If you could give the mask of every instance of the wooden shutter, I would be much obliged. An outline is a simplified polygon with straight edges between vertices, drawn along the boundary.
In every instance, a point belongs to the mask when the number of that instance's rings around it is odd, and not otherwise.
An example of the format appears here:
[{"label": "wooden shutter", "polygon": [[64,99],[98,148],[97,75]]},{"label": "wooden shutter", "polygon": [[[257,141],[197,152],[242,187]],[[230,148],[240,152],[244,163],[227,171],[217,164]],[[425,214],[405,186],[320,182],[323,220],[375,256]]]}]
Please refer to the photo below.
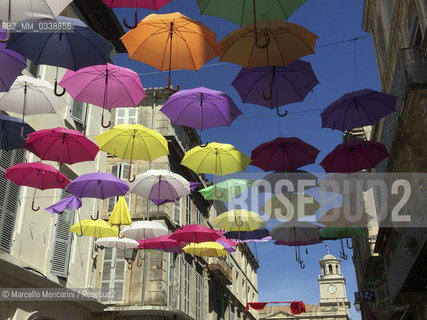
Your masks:
[{"label": "wooden shutter", "polygon": [[16,217],[19,204],[19,199],[20,187],[9,180],[4,178],[4,174],[8,168],[16,164],[24,162],[25,156],[25,149],[17,149],[12,151],[0,150],[0,249],[9,252],[11,248]]},{"label": "wooden shutter", "polygon": [[185,265],[184,272],[184,312],[187,314],[189,314],[189,307],[190,287],[190,267],[188,263],[186,262],[183,264]]},{"label": "wooden shutter", "polygon": [[[115,176],[125,181],[127,181],[128,174],[130,166],[128,163],[124,163],[120,164],[112,164],[110,168],[110,173]],[[108,215],[110,215],[114,208],[117,202],[119,197],[113,197],[108,199],[108,208],[107,206]],[[131,205],[131,197],[130,193],[124,195],[127,203],[129,209]]]},{"label": "wooden shutter", "polygon": [[74,120],[82,124],[86,123],[85,122],[85,120],[86,110],[87,104],[83,102],[75,100],[73,100],[72,106],[70,112],[71,110],[71,115]]},{"label": "wooden shutter", "polygon": [[133,124],[137,123],[138,118],[137,120],[138,114],[137,109],[132,107],[133,108],[117,108],[116,110],[115,125],[122,124]]},{"label": "wooden shutter", "polygon": [[180,224],[180,222],[182,210],[182,198],[181,198],[176,201],[175,200],[174,207],[173,219],[174,223],[181,225]]},{"label": "wooden shutter", "polygon": [[174,253],[169,253],[168,264],[168,306],[172,308],[176,307],[175,306],[174,300],[175,296],[174,291],[174,275],[175,269],[173,268],[174,264]]},{"label": "wooden shutter", "polygon": [[104,292],[109,289],[114,289],[114,295],[110,295],[104,294],[102,300],[100,301],[110,303],[115,302],[123,302],[124,296],[125,283],[126,273],[126,262],[124,258],[124,250],[115,248],[105,248],[103,251],[103,260],[101,282],[101,289],[105,290]]},{"label": "wooden shutter", "polygon": [[[57,214],[55,218],[56,219],[55,228],[54,232],[55,236],[53,244],[52,256],[51,265],[51,273],[60,277],[66,278],[68,275],[69,263],[71,248],[72,238],[72,234],[69,230],[74,222],[74,211],[68,208],[61,214]],[[62,199],[70,195],[68,192],[62,191],[61,199]]]}]

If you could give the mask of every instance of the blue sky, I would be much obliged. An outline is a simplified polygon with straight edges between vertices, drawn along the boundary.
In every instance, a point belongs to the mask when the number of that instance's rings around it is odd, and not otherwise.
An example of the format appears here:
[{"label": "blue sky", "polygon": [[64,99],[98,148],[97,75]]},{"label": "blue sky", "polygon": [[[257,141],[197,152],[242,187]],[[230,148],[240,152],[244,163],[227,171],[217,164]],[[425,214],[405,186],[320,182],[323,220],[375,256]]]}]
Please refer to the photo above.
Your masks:
[{"label": "blue sky", "polygon": [[[243,113],[230,127],[210,129],[203,132],[203,140],[231,143],[247,155],[258,145],[280,136],[300,138],[321,150],[315,165],[302,168],[314,172],[324,172],[318,164],[342,139],[341,133],[321,128],[320,112],[333,101],[350,91],[367,88],[379,90],[380,86],[371,38],[362,29],[363,0],[348,1],[336,0],[309,0],[290,17],[289,21],[302,25],[319,36],[314,55],[302,58],[310,62],[320,82],[302,103],[281,107],[282,111],[286,109],[290,112],[287,117],[279,119],[276,115],[276,111],[255,105],[243,104],[238,94],[231,85],[241,66],[225,63],[219,63],[218,58],[212,60],[198,71],[173,71],[172,83],[186,89],[202,86],[222,91],[232,97]],[[303,271],[295,261],[293,248],[276,247],[272,243],[258,245],[258,255],[260,266],[258,277],[259,301],[302,300],[306,303],[318,303],[319,293],[317,278],[320,272],[318,260],[327,253],[323,244],[309,247],[309,255],[304,255],[306,267]],[[187,16],[202,22],[215,32],[219,41],[227,34],[239,27],[232,23],[212,16],[201,16],[196,0],[174,0],[160,10],[160,14],[178,11]],[[167,72],[161,73],[154,68],[129,59],[128,54],[120,54],[114,59],[116,64],[131,68],[140,74],[143,87],[160,87],[167,85]],[[351,259],[351,252],[347,252],[350,259],[342,262],[342,273],[346,276],[348,297],[353,304],[356,287],[354,268]],[[126,15],[129,19],[133,18],[133,9],[115,9],[116,14],[121,18]],[[327,241],[331,253],[338,257],[339,243]],[[352,305],[351,314],[353,319],[361,319]],[[153,11],[140,9],[139,14],[141,18]],[[248,172],[261,172],[256,168],[249,166]],[[357,37],[363,37],[356,41],[347,41]]]}]

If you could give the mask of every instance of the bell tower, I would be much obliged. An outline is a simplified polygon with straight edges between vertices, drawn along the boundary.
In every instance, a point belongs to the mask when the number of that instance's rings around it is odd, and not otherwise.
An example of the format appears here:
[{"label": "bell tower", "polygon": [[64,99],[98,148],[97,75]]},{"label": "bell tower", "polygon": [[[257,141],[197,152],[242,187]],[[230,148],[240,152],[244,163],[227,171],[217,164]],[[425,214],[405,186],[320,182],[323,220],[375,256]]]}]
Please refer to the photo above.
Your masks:
[{"label": "bell tower", "polygon": [[319,262],[321,270],[321,274],[318,279],[319,286],[320,290],[320,302],[319,306],[338,306],[336,305],[345,306],[350,309],[350,303],[347,298],[346,293],[346,281],[344,277],[341,272],[340,264],[340,260],[330,254],[328,248],[328,252]]}]

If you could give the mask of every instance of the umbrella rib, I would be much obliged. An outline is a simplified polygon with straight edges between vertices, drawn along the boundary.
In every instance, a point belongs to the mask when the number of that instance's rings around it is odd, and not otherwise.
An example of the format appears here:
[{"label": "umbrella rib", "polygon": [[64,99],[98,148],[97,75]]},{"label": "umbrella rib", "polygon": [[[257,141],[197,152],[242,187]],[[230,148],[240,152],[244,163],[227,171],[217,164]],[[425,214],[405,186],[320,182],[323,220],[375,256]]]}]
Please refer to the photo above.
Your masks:
[{"label": "umbrella rib", "polygon": [[[230,122],[228,121],[226,116],[222,110],[220,109],[218,105],[211,100],[209,96],[207,96],[206,99],[207,100],[209,101],[211,105],[217,109],[224,119],[228,125],[228,127],[231,123],[231,120]],[[224,102],[227,103],[227,101]]]},{"label": "umbrella rib", "polygon": [[[41,55],[44,51],[47,43],[55,33],[48,35],[42,46],[43,49],[41,50],[40,51],[38,56],[37,57],[36,61],[32,61],[35,63],[39,61],[37,60],[39,60]],[[21,34],[23,35],[18,38],[20,38],[25,34]]]}]

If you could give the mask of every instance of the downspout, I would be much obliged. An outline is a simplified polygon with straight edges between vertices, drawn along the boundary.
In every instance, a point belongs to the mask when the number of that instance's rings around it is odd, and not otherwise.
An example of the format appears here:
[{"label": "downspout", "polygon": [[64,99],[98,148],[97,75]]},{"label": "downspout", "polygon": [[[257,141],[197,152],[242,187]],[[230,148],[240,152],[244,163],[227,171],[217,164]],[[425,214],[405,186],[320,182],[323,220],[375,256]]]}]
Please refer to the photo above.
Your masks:
[{"label": "downspout", "polygon": [[[145,290],[147,274],[147,259],[144,259],[143,266],[143,272],[142,293],[142,306],[146,305],[145,304]],[[156,103],[156,99],[157,97],[156,93],[156,89],[153,89],[153,99],[152,112],[152,116],[151,129],[154,130],[155,124]],[[150,208],[150,200],[147,200],[147,204],[146,208],[147,214],[147,221],[149,220]],[[149,169],[153,168],[152,167],[152,163],[150,160],[149,165]]]}]

